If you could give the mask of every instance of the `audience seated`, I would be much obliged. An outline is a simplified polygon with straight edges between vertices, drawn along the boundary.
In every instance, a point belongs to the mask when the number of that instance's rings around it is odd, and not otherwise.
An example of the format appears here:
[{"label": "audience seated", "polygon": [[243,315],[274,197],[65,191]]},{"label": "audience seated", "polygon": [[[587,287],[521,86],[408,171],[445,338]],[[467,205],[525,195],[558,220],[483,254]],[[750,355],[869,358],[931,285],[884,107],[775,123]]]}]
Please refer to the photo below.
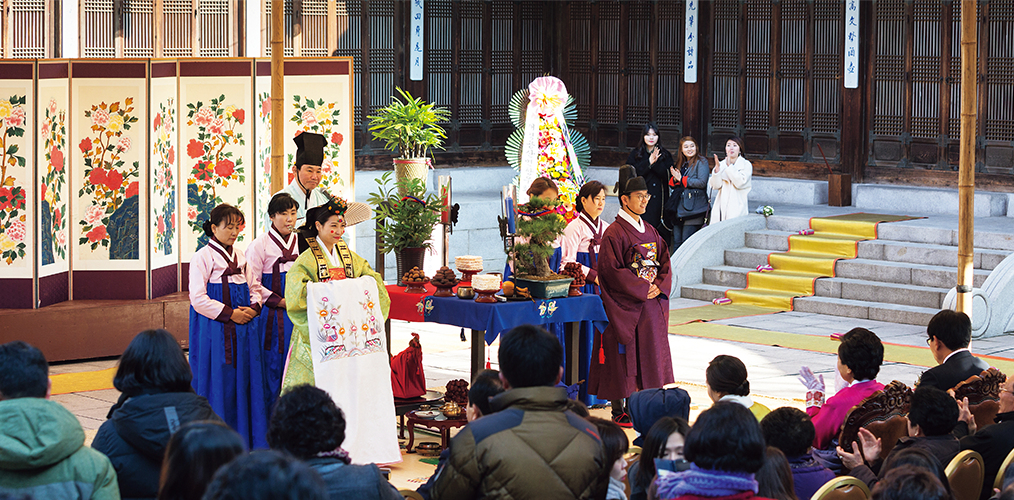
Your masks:
[{"label": "audience seated", "polygon": [[320,474],[326,484],[329,498],[339,500],[346,498],[388,500],[399,500],[403,498],[391,484],[383,477],[375,464],[361,465],[352,465],[348,453],[340,447],[345,438],[346,421],[343,413],[324,390],[310,385],[300,385],[281,396],[277,402],[269,424],[267,442],[272,449],[286,452],[303,461]]},{"label": "audience seated", "polygon": [[[799,500],[795,492],[793,474],[785,454],[777,448],[767,445],[764,464],[756,474],[756,479],[758,483],[758,494],[763,497],[767,497],[777,500]],[[802,497],[805,499],[810,497]]]},{"label": "audience seated", "polygon": [[107,420],[100,427],[91,446],[106,455],[116,470],[122,499],[154,499],[158,493],[158,481],[166,446],[171,436],[181,424],[201,420],[220,420],[204,397],[197,395],[191,386],[192,374],[187,358],[173,336],[166,330],[145,330],[134,337],[121,357],[113,383],[114,387],[121,392],[118,402],[110,408]]},{"label": "audience seated", "polygon": [[[466,409],[466,421],[471,422],[493,412],[491,405],[492,398],[505,391],[497,370],[485,369],[476,374],[468,391],[468,405]],[[436,478],[445,466],[450,454],[450,448],[441,451],[436,470],[426,483],[419,487],[416,491],[426,500],[430,499],[430,493]],[[568,403],[574,412],[583,411],[582,418],[587,418],[588,412],[584,404],[568,398]]]},{"label": "audience seated", "polygon": [[686,457],[692,464],[691,469],[678,472],[672,472],[660,469],[648,498],[692,500],[702,497],[746,500],[757,497],[758,485],[754,475],[764,464],[766,448],[760,428],[754,415],[742,405],[730,402],[719,402],[700,414],[687,436],[684,452]]},{"label": "audience seated", "polygon": [[277,451],[271,450],[256,452],[238,457],[218,470],[203,496],[203,500],[328,500],[326,487],[319,474],[302,462]]},{"label": "audience seated", "polygon": [[608,486],[605,500],[627,500],[624,480],[627,474],[627,462],[623,456],[629,451],[629,441],[627,435],[618,424],[610,420],[594,417],[587,418],[597,429],[603,445],[606,466],[602,471]]},{"label": "audience seated", "polygon": [[937,458],[924,448],[908,447],[896,453],[892,453],[888,459],[884,462],[883,469],[888,471],[894,468],[904,465],[911,465],[929,471],[940,480],[949,493],[951,493],[950,482],[946,474],[945,465],[940,462]]},{"label": "audience seated", "polygon": [[158,500],[188,500],[201,498],[215,473],[224,465],[246,452],[245,444],[240,435],[220,421],[198,421],[185,424],[174,433],[167,444],[159,484]]},{"label": "audience seated", "polygon": [[[916,388],[911,399],[911,408],[908,417],[908,429],[909,437],[901,439],[888,456],[888,461],[894,455],[908,448],[922,448],[938,459],[941,464],[947,464],[960,450],[960,444],[952,432],[958,420],[958,406],[954,399],[945,392],[931,386]],[[878,476],[882,478],[888,470],[880,456],[881,441],[865,429],[861,429],[862,454],[857,446],[853,445],[853,453],[846,452],[841,446],[837,449],[844,465],[852,470],[849,474],[861,480],[871,487],[878,482]]]},{"label": "audience seated", "polygon": [[754,414],[758,421],[771,411],[767,407],[759,403],[754,402],[750,396],[749,383],[747,379],[748,375],[746,367],[741,360],[733,356],[719,355],[712,360],[706,370],[706,379],[708,395],[713,402],[728,401],[737,403],[747,408]]},{"label": "audience seated", "polygon": [[972,329],[969,317],[964,313],[945,309],[937,313],[927,325],[928,345],[939,365],[930,369],[923,373],[918,383],[919,386],[929,385],[945,391],[953,388],[959,383],[990,368],[986,362],[973,356],[969,350]]},{"label": "audience seated", "polygon": [[667,468],[674,470],[690,467],[683,455],[686,436],[690,428],[686,421],[682,418],[662,417],[652,426],[644,437],[642,452],[639,459],[631,465],[628,478],[631,490],[631,500],[646,500],[648,489],[657,474],[656,460],[662,460],[672,462]]},{"label": "audience seated", "polygon": [[871,500],[950,500],[951,495],[935,476],[929,472],[911,465],[904,465],[891,470],[873,489],[871,493]]},{"label": "audience seated", "polygon": [[433,499],[483,498],[492,494],[502,498],[599,498],[607,486],[601,482],[601,472],[605,464],[601,441],[593,425],[568,410],[566,389],[554,387],[562,376],[563,349],[557,338],[537,326],[522,325],[502,335],[499,349],[500,377],[507,391],[492,399],[491,406],[494,413],[468,424],[451,440],[449,459],[437,477],[430,494]]},{"label": "audience seated", "polygon": [[647,389],[635,392],[627,400],[628,412],[634,429],[639,435],[632,443],[637,446],[643,446],[644,435],[662,417],[680,418],[684,420],[689,418],[691,399],[686,390],[676,387],[671,388]]},{"label": "audience seated", "polygon": [[[875,380],[883,360],[883,345],[878,337],[872,332],[863,328],[854,328],[842,336],[838,351],[837,370],[848,386],[840,390],[833,396],[824,401],[825,388],[822,376],[815,376],[810,368],[803,366],[800,371],[800,379],[807,387],[806,413],[810,416],[815,428],[815,437],[813,444],[816,453],[825,458],[833,457],[836,443],[832,442],[839,433],[849,410],[875,392],[883,389],[884,385]],[[819,450],[830,450],[830,452],[821,454]]]},{"label": "audience seated", "polygon": [[[955,434],[959,436],[962,450],[969,449],[976,451],[983,457],[985,469],[984,481],[981,499],[984,500],[990,497],[995,479],[1004,460],[1014,447],[1014,389],[1014,376],[1009,376],[1001,389],[999,403],[999,411],[995,419],[996,424],[986,427],[981,430],[970,429],[967,422],[959,423],[955,430]],[[962,413],[966,421],[970,421],[970,414]]]},{"label": "audience seated", "polygon": [[835,474],[816,460],[810,453],[815,434],[815,428],[809,416],[801,410],[790,407],[780,407],[768,414],[760,423],[766,443],[782,451],[787,459],[792,473],[795,493],[799,499],[808,499],[829,480],[834,479]]},{"label": "audience seated", "polygon": [[29,495],[38,499],[70,500],[78,499],[115,500],[120,499],[115,470],[107,457],[94,449],[84,446],[85,434],[77,418],[59,403],[50,400],[49,364],[40,350],[22,341],[14,341],[0,346],[0,492],[18,496]]}]

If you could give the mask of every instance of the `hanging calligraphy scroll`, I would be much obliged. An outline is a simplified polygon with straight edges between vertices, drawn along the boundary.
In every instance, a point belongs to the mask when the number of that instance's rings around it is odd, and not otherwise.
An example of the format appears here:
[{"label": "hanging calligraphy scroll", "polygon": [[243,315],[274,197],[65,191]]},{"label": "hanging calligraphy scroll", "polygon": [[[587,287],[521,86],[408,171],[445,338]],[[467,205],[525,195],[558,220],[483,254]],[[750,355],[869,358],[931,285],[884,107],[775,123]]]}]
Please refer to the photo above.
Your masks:
[{"label": "hanging calligraphy scroll", "polygon": [[844,18],[845,25],[844,36],[844,84],[845,88],[858,88],[859,48],[859,30],[860,12],[858,0],[847,0],[846,7],[846,12]]},{"label": "hanging calligraphy scroll", "polygon": [[423,77],[424,41],[424,9],[423,0],[412,0],[411,6],[410,41],[410,68],[409,75],[411,81],[421,81]]},{"label": "hanging calligraphy scroll", "polygon": [[699,20],[698,11],[698,4],[699,0],[688,0],[685,9],[685,33],[684,38],[685,42],[684,59],[684,83],[697,83],[697,65],[698,29]]}]

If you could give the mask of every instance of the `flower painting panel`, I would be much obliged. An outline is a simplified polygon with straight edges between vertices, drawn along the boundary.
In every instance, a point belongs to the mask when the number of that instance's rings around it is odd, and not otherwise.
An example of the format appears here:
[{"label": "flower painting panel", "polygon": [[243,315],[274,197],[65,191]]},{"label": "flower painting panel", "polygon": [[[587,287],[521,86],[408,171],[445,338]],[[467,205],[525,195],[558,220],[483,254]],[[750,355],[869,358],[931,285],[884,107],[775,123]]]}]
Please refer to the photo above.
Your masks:
[{"label": "flower painting panel", "polygon": [[177,145],[179,120],[178,115],[176,77],[151,78],[151,117],[149,123],[149,132],[151,136],[150,163],[151,175],[151,193],[149,229],[151,233],[152,270],[174,264],[178,261],[180,226],[179,222],[179,177]]},{"label": "flower painting panel", "polygon": [[[33,265],[33,234],[34,216],[31,211],[35,194],[32,165],[34,164],[33,145],[35,123],[33,82],[29,73],[27,79],[0,79],[0,278],[25,278],[30,285],[34,272]],[[0,65],[0,72],[6,68]]]},{"label": "flower painting panel", "polygon": [[72,110],[73,144],[69,145],[74,159],[72,166],[72,190],[75,197],[73,216],[74,270],[145,270],[147,258],[147,236],[146,189],[141,189],[147,182],[147,83],[145,78],[117,79],[93,78],[78,78],[76,62],[72,68]]},{"label": "flower painting panel", "polygon": [[252,124],[248,116],[253,99],[251,79],[247,77],[187,77],[180,78],[180,103],[178,115],[180,179],[186,179],[185,203],[185,210],[179,228],[181,234],[182,256],[185,261],[208,242],[202,226],[210,217],[211,210],[222,202],[237,206],[246,215],[246,226],[241,232],[238,242],[242,249],[253,239],[254,214],[251,210],[253,177],[248,175],[253,152]]},{"label": "flower painting panel", "polygon": [[68,201],[70,197],[68,177],[70,159],[68,155],[68,137],[67,80],[39,80],[40,114],[37,162],[40,195],[39,206],[40,265],[42,269],[59,264],[57,271],[67,271],[69,243],[69,224]]}]

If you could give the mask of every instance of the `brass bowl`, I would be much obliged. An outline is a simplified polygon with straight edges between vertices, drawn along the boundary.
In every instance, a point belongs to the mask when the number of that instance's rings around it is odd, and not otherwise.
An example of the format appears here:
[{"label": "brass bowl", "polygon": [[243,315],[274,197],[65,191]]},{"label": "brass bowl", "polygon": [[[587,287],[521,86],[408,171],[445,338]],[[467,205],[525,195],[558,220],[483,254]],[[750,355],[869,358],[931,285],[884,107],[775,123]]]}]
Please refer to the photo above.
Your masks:
[{"label": "brass bowl", "polygon": [[451,401],[442,406],[439,410],[449,419],[457,419],[462,417],[465,413],[464,409],[455,402]]},{"label": "brass bowl", "polygon": [[457,297],[461,299],[469,299],[467,300],[473,299],[475,295],[474,290],[470,287],[462,286],[458,286],[456,293]]},{"label": "brass bowl", "polygon": [[421,456],[432,457],[438,457],[442,451],[440,443],[430,442],[420,442],[415,448],[416,452]]}]

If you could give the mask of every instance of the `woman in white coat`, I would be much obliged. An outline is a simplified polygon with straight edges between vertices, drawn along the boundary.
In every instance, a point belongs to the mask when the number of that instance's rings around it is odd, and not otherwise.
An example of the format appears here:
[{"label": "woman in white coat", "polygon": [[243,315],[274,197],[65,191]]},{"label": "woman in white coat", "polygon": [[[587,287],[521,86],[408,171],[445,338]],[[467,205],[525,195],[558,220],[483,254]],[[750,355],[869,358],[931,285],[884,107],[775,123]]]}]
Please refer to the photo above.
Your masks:
[{"label": "woman in white coat", "polygon": [[715,154],[715,166],[709,180],[709,184],[713,191],[717,193],[712,209],[711,224],[748,214],[748,195],[751,189],[752,164],[742,156],[743,142],[739,137],[731,137],[726,144],[726,159],[719,161]]}]

